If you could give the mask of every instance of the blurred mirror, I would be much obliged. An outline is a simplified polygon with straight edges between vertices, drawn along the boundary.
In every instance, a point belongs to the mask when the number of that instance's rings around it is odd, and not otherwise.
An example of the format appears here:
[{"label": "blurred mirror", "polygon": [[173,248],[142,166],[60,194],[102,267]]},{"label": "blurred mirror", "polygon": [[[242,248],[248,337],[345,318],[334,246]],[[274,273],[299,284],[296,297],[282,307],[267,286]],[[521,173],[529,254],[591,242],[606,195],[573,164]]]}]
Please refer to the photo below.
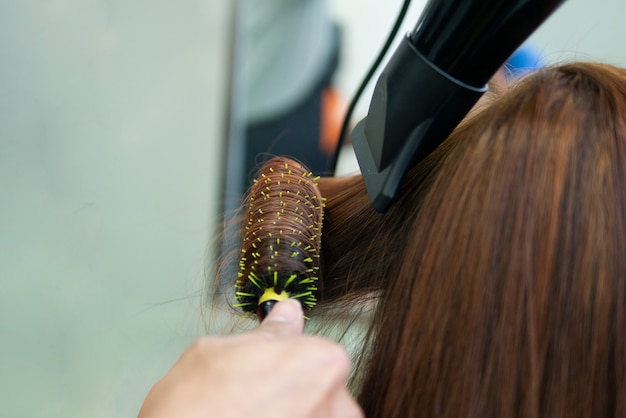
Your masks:
[{"label": "blurred mirror", "polygon": [[[229,170],[227,196],[235,196],[249,184],[259,163],[273,155],[290,155],[306,163],[317,175],[333,175],[339,130],[348,104],[384,42],[403,4],[401,0],[386,1],[330,0],[238,0],[237,43],[233,112],[236,137],[230,147],[237,156],[230,159],[239,168]],[[566,60],[594,59],[619,64],[624,62],[626,47],[613,42],[626,32],[618,17],[626,6],[618,0],[603,0],[592,5],[582,0],[569,0],[533,35],[509,64],[518,69],[527,70]],[[426,4],[426,0],[414,0],[410,5],[397,39],[413,28]],[[366,114],[374,82],[372,80],[356,107],[353,124]],[[353,172],[358,169],[347,147],[345,158],[339,158],[339,172]]]}]

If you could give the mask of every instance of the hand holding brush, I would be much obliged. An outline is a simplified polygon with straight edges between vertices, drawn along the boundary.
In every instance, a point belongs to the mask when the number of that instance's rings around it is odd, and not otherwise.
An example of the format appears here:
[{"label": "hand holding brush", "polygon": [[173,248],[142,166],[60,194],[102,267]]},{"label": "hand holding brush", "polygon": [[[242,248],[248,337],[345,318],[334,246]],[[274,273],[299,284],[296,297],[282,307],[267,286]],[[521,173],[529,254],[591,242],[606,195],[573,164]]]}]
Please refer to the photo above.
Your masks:
[{"label": "hand holding brush", "polygon": [[338,344],[322,338],[302,335],[303,323],[303,313],[298,303],[289,300],[277,303],[259,327],[243,334],[226,337],[204,337],[185,351],[173,367],[151,390],[145,400],[138,418],[156,418],[165,417],[188,418],[212,417],[217,418],[355,418],[363,416],[361,410],[349,393],[345,386],[350,367],[348,355]]}]

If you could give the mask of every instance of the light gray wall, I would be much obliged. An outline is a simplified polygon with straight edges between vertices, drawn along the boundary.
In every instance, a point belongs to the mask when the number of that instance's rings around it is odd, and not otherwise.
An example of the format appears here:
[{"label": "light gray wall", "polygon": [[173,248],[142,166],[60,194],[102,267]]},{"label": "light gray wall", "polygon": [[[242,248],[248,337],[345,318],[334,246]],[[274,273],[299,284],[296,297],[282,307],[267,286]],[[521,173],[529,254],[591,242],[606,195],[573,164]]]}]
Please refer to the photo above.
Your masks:
[{"label": "light gray wall", "polygon": [[622,0],[567,0],[544,25],[537,30],[530,40],[533,44],[539,48],[550,63],[557,63],[567,61],[599,61],[621,66],[626,65],[626,25],[624,25],[624,16],[626,16],[626,3]]},{"label": "light gray wall", "polygon": [[221,162],[231,1],[224,0],[141,1],[137,0],[0,0],[0,415],[6,417],[102,417],[135,416],[149,387],[173,363],[183,348],[202,332],[199,295],[203,285],[206,244],[212,239],[210,226],[216,214]]}]

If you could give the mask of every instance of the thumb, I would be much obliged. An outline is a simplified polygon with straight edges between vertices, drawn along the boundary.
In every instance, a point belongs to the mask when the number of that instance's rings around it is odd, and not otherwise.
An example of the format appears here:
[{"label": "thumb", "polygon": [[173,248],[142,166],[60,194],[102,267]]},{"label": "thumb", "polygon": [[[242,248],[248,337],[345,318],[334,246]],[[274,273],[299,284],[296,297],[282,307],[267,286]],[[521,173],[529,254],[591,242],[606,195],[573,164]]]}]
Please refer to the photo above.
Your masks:
[{"label": "thumb", "polygon": [[304,325],[304,317],[301,305],[299,302],[293,299],[286,299],[275,304],[271,311],[263,321],[258,329],[263,332],[268,333],[274,336],[295,336],[302,333]]}]

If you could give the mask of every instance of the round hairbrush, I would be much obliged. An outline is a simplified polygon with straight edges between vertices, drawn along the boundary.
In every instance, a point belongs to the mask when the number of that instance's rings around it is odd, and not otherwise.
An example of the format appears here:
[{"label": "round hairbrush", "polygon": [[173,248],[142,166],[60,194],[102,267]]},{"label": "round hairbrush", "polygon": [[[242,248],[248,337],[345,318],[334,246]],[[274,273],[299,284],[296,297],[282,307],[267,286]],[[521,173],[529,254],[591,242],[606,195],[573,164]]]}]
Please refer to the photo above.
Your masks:
[{"label": "round hairbrush", "polygon": [[247,198],[247,214],[245,221],[238,276],[235,287],[236,307],[240,307],[244,312],[255,313],[262,321],[278,301],[290,298],[298,300],[305,311],[312,309],[317,302],[316,297],[317,283],[320,267],[321,232],[323,220],[323,200],[318,189],[317,180],[307,168],[291,159],[277,157],[267,162],[259,171],[259,175],[254,181]]}]

